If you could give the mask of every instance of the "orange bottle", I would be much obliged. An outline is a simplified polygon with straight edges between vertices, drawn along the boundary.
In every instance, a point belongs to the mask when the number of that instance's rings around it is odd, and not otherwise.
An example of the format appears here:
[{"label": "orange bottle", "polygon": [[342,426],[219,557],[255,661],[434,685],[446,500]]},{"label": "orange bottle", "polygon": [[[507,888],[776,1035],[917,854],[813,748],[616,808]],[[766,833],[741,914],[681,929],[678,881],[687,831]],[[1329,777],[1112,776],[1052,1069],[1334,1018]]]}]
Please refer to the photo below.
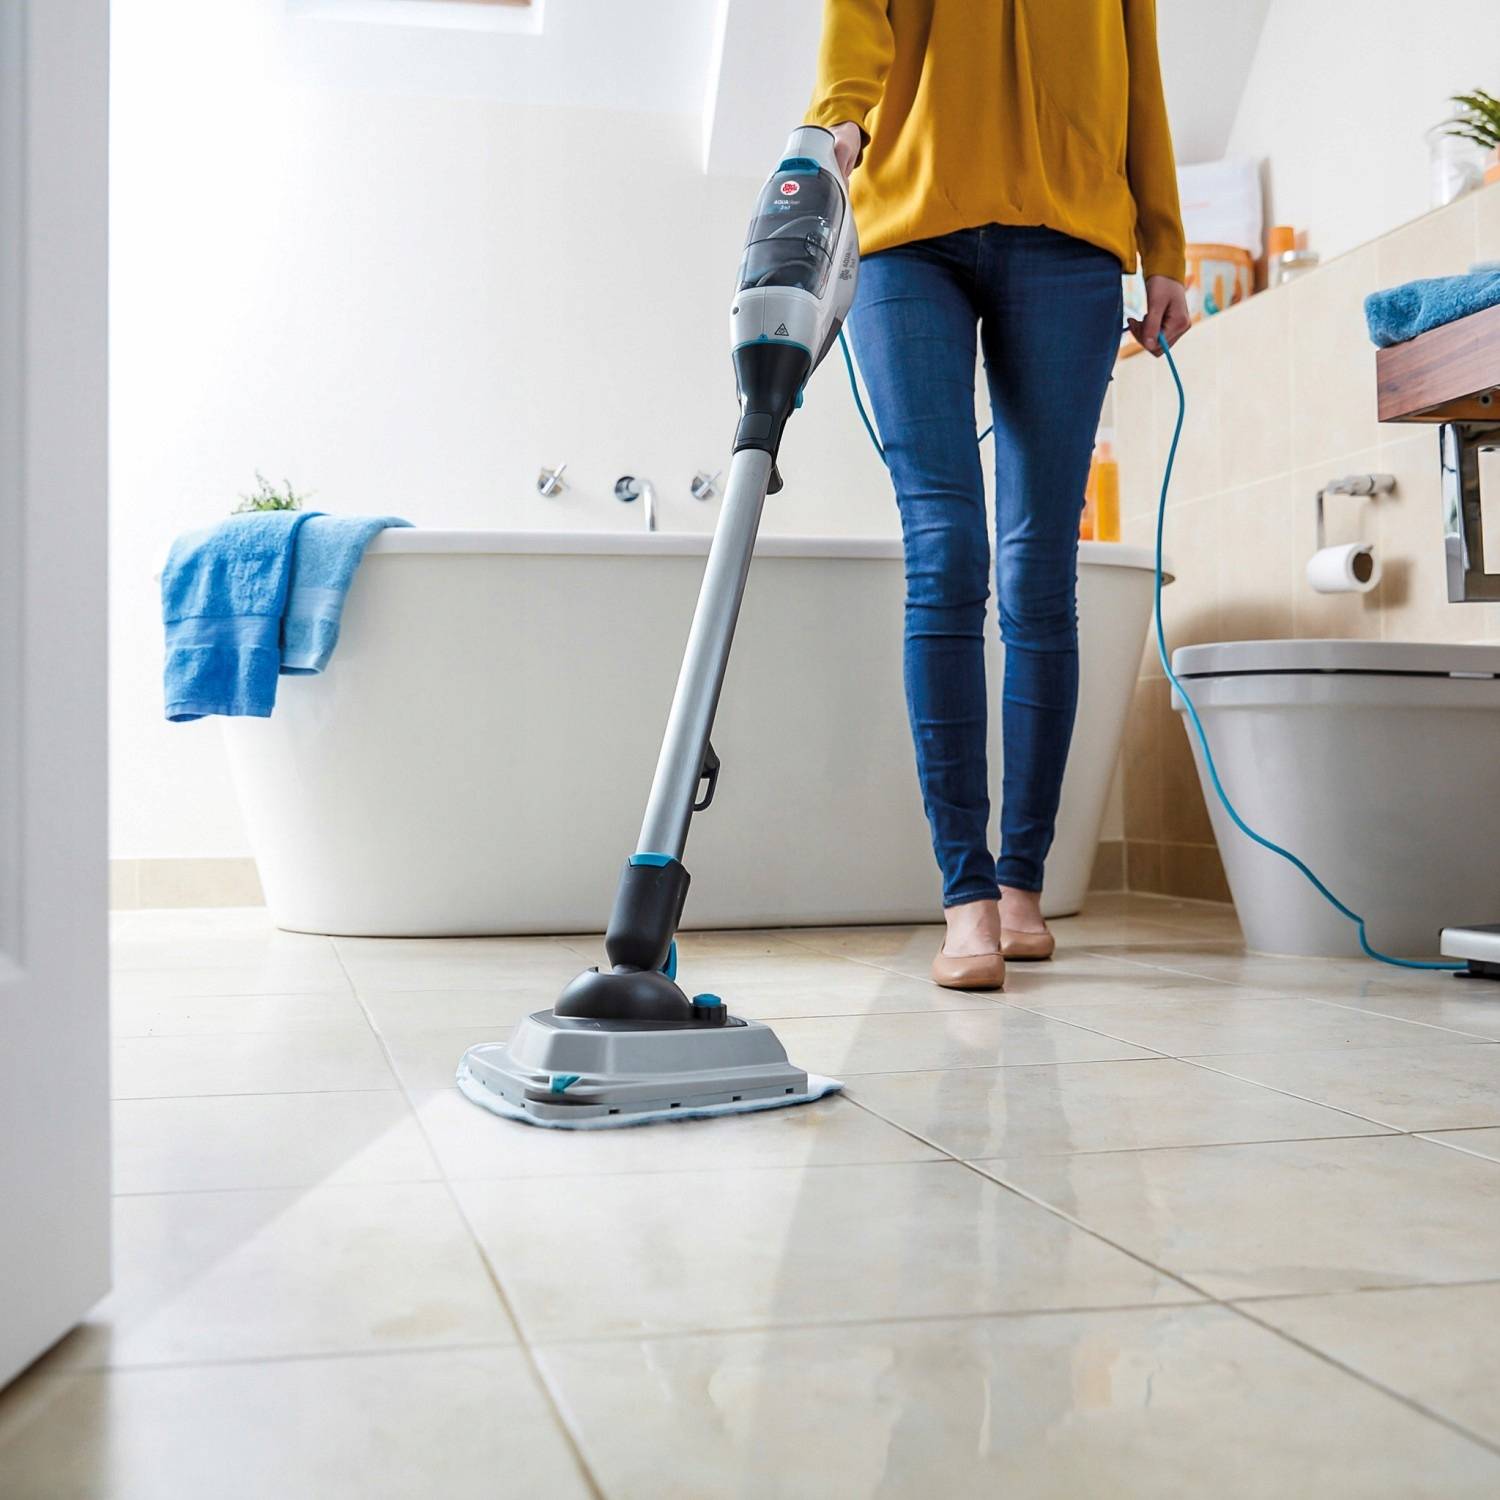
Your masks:
[{"label": "orange bottle", "polygon": [[1098,463],[1096,457],[1091,463],[1085,490],[1083,509],[1080,516],[1079,537],[1080,541],[1092,541],[1095,535],[1097,503]]},{"label": "orange bottle", "polygon": [[1092,468],[1094,496],[1093,533],[1095,539],[1105,542],[1119,542],[1121,535],[1119,467],[1114,455],[1111,431],[1105,430],[1097,444]]}]

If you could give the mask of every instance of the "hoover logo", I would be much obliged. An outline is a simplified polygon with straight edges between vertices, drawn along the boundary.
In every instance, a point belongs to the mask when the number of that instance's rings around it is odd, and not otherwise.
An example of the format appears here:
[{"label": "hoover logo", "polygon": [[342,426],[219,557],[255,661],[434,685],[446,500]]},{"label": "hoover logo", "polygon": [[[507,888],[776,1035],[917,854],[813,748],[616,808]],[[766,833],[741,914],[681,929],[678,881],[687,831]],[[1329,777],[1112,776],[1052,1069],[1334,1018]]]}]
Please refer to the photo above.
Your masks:
[{"label": "hoover logo", "polygon": [[789,197],[794,196],[800,192],[800,184],[795,181],[790,180],[782,183],[780,187],[780,192],[784,195]]}]

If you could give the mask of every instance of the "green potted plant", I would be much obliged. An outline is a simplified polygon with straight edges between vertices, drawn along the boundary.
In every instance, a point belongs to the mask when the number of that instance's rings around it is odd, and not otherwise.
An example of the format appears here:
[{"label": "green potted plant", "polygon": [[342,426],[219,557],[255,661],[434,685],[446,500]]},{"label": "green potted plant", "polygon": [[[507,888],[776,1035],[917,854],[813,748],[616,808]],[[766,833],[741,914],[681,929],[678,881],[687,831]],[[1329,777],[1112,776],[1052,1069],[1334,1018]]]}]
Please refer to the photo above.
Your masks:
[{"label": "green potted plant", "polygon": [[1500,181],[1500,99],[1476,87],[1471,93],[1452,96],[1451,100],[1457,107],[1457,113],[1445,123],[1446,134],[1471,141],[1486,152],[1485,183]]},{"label": "green potted plant", "polygon": [[257,469],[256,474],[256,487],[251,493],[240,495],[240,502],[234,509],[234,514],[284,510],[293,511],[301,509],[309,496],[297,494],[287,480],[283,480],[283,488],[279,490]]}]

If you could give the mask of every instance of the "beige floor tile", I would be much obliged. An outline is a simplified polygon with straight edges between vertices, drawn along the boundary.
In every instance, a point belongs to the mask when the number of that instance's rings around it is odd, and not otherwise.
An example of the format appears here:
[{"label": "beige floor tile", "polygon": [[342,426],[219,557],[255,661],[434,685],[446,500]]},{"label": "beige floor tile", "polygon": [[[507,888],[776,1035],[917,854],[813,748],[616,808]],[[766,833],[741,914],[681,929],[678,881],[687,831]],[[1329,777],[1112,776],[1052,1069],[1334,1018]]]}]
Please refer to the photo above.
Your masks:
[{"label": "beige floor tile", "polygon": [[415,1497],[486,1500],[509,1495],[587,1496],[589,1492],[564,1437],[520,1350],[475,1349],[419,1353],[34,1377],[0,1397],[0,1491],[10,1500],[174,1500],[197,1495],[229,1500],[411,1500]]},{"label": "beige floor tile", "polygon": [[1322,1297],[1258,1301],[1247,1305],[1251,1313],[1366,1376],[1444,1416],[1493,1443],[1500,1443],[1500,1342],[1491,1335],[1500,1320],[1500,1284],[1354,1293]]},{"label": "beige floor tile", "polygon": [[509,1027],[480,1026],[397,1029],[384,1032],[381,1037],[401,1086],[412,1091],[440,1090],[453,1087],[459,1061],[470,1046],[481,1043],[504,1041],[509,1037]]},{"label": "beige floor tile", "polygon": [[1140,1152],[1027,1158],[985,1163],[983,1169],[1056,1207],[1126,1248],[1222,1297],[1452,1282],[1500,1277],[1500,1174],[1490,1162],[1408,1136],[1368,1137]]},{"label": "beige floor tile", "polygon": [[840,1078],[862,1073],[1092,1061],[1147,1056],[1142,1049],[1011,1006],[994,1004],[988,1010],[793,1019],[778,1022],[775,1029],[791,1060],[809,1071]]},{"label": "beige floor tile", "polygon": [[1462,1045],[1384,1047],[1221,1056],[1209,1059],[1212,1066],[1224,1072],[1374,1119],[1400,1130],[1421,1131],[1500,1124],[1500,1046],[1476,1039]]},{"label": "beige floor tile", "polygon": [[958,1157],[981,1157],[1119,1150],[1378,1133],[1380,1127],[1171,1059],[1127,1062],[1067,1064],[1044,1068],[1005,1068],[862,1075],[850,1085],[853,1099]]},{"label": "beige floor tile", "polygon": [[572,1132],[536,1128],[497,1118],[451,1088],[413,1094],[422,1125],[446,1176],[452,1179],[553,1178],[620,1172],[666,1172],[758,1167],[801,1167],[939,1159],[939,1153],[847,1101],[838,1098],[747,1116],[673,1122],[655,1128]]},{"label": "beige floor tile", "polygon": [[765,1020],[798,1017],[875,1015],[884,1013],[983,1010],[994,1003],[982,994],[943,989],[926,978],[913,977],[864,963],[805,954],[800,962],[778,961],[759,964],[740,960],[711,964],[684,965],[678,978],[689,993],[711,992],[721,995],[734,1014]]},{"label": "beige floor tile", "polygon": [[325,964],[335,953],[329,938],[275,930],[264,917],[256,924],[237,917],[218,929],[199,922],[166,923],[145,921],[113,924],[110,950],[111,966],[116,972],[177,967],[209,969],[273,961],[290,964],[302,963]]},{"label": "beige floor tile", "polygon": [[1132,961],[1168,970],[1300,997],[1354,1003],[1391,996],[1438,999],[1451,995],[1455,981],[1451,974],[1397,969],[1362,959],[1341,960],[1249,954],[1232,944],[1174,944],[1169,941],[1157,947],[1138,949],[1128,956]]},{"label": "beige floor tile", "polygon": [[884,926],[795,929],[790,935],[797,945],[810,950],[875,964],[924,978],[945,932],[941,923]]},{"label": "beige floor tile", "polygon": [[1018,1317],[550,1347],[539,1351],[543,1366],[578,1425],[584,1453],[608,1494],[621,1500],[689,1500],[728,1495],[785,1500],[828,1494],[856,1500],[938,1494],[1047,1500],[1163,1500],[1169,1496],[1258,1500],[1358,1496],[1373,1500],[1478,1500],[1500,1488],[1500,1458],[1223,1308],[1186,1308]]},{"label": "beige floor tile", "polygon": [[511,1327],[464,1223],[441,1183],[414,1184],[327,1186],[300,1190],[170,1194],[118,1198],[115,1205],[115,1288],[48,1363],[67,1368],[252,1359],[511,1341]]},{"label": "beige floor tile", "polygon": [[1424,1138],[1443,1143],[1458,1149],[1500,1161],[1500,1128],[1473,1128],[1450,1131],[1425,1133]]},{"label": "beige floor tile", "polygon": [[[1179,999],[1154,993],[1142,998],[1091,1003],[1066,1000],[1055,1007],[1055,1014],[1071,1023],[1174,1056],[1293,1051],[1310,1049],[1426,1046],[1459,1038],[1423,1025],[1315,1000],[1275,996],[1242,997],[1231,991]],[[1054,1013],[1045,992],[1011,1000],[1043,1014]]]},{"label": "beige floor tile", "polygon": [[913,1317],[1192,1300],[1177,1284],[955,1162],[930,1163],[601,1176],[573,1179],[568,1193],[545,1181],[462,1182],[455,1188],[501,1278],[527,1337],[546,1340],[838,1322],[900,1313]]},{"label": "beige floor tile", "polygon": [[365,1027],[365,1017],[353,992],[346,987],[328,992],[207,996],[128,996],[116,991],[111,1004],[112,1029],[115,1036],[152,1036],[292,1033]]},{"label": "beige floor tile", "polygon": [[418,1181],[438,1178],[439,1171],[406,1099],[394,1089],[382,1092],[300,1093],[116,1101],[113,1111],[114,1191],[123,1194],[259,1188],[291,1188],[333,1183]]},{"label": "beige floor tile", "polygon": [[447,939],[378,939],[336,938],[336,951],[355,987],[364,994],[373,991],[515,989],[535,985],[554,994],[580,971],[579,955],[563,943],[549,938]]},{"label": "beige floor tile", "polygon": [[284,957],[276,953],[208,966],[177,966],[169,960],[163,967],[121,969],[112,974],[112,995],[135,1004],[184,997],[258,995],[347,991],[347,978],[331,949],[317,956]]},{"label": "beige floor tile", "polygon": [[561,986],[540,981],[514,986],[451,990],[379,990],[362,992],[359,1002],[381,1035],[444,1029],[468,1029],[478,1034],[493,1031],[507,1031],[527,1015],[538,1010],[550,1010],[560,993]]},{"label": "beige floor tile", "polygon": [[[1500,1042],[1500,991],[1467,982],[1455,982],[1419,995],[1396,995],[1376,994],[1335,1001],[1361,1010]],[[1454,1039],[1438,1036],[1433,1041]]]},{"label": "beige floor tile", "polygon": [[112,913],[110,927],[112,938],[179,938],[195,940],[209,938],[236,939],[254,937],[269,938],[283,935],[298,939],[308,938],[308,934],[285,933],[274,925],[266,908],[258,905],[233,908],[144,909]]},{"label": "beige floor tile", "polygon": [[1012,964],[1008,969],[1005,1003],[1066,1018],[1073,1008],[1116,1003],[1132,1005],[1170,1001],[1229,999],[1285,998],[1280,992],[1238,984],[1234,982],[1138,964],[1123,965],[1109,959],[1074,963],[1064,968],[1052,963],[1032,965]]},{"label": "beige floor tile", "polygon": [[379,1042],[366,1024],[334,1031],[123,1037],[113,1042],[112,1095],[118,1099],[214,1095],[392,1089],[397,1085]]}]

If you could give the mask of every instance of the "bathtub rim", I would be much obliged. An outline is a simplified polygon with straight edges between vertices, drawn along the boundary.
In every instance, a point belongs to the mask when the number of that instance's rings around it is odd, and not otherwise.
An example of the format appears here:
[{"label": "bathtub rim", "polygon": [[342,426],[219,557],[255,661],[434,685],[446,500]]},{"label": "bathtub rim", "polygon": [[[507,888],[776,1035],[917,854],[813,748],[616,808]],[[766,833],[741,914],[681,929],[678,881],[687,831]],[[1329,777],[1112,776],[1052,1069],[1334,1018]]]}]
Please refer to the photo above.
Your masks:
[{"label": "bathtub rim", "polygon": [[[467,554],[706,557],[712,533],[509,530],[460,530],[413,527],[385,529],[369,542],[366,555],[463,555]],[[760,536],[754,554],[763,557],[816,559],[899,560],[903,552],[899,538],[803,536]],[[1155,563],[1151,549],[1122,543],[1083,541],[1079,543],[1079,567],[1105,566],[1150,571]]]}]

